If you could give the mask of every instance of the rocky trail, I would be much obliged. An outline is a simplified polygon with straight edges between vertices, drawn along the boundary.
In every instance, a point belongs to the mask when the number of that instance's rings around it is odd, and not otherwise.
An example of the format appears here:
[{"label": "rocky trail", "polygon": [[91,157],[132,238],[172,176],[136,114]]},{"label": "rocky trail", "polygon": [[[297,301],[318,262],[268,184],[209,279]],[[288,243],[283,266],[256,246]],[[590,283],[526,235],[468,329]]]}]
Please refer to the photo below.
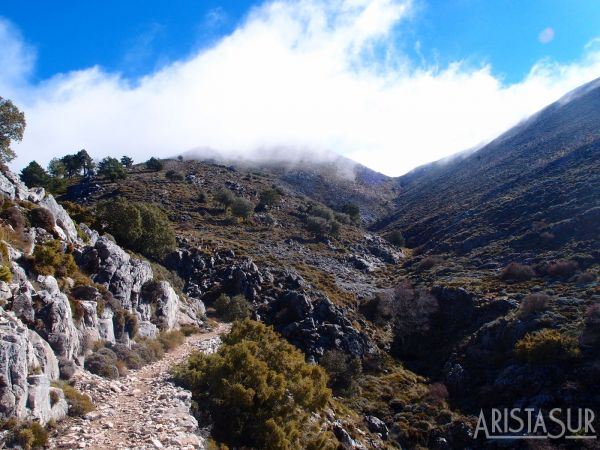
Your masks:
[{"label": "rocky trail", "polygon": [[189,336],[183,345],[166,354],[163,359],[138,370],[132,371],[125,377],[115,380],[108,380],[87,372],[81,372],[75,375],[74,380],[77,388],[90,396],[97,409],[81,418],[68,418],[59,424],[50,437],[49,448],[56,449],[153,449],[157,448],[174,449],[204,449],[204,439],[197,434],[199,424],[190,412],[191,393],[180,388],[168,381],[170,368],[183,361],[194,351],[198,350],[208,353],[215,352],[220,342],[220,335],[228,330],[228,326],[221,324],[215,331]]}]

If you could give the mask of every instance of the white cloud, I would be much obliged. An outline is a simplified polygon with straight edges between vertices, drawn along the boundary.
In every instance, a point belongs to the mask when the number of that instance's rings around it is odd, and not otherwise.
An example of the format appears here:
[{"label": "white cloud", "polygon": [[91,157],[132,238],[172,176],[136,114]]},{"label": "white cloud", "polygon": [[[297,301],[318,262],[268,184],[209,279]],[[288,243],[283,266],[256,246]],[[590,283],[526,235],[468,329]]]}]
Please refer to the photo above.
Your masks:
[{"label": "white cloud", "polygon": [[554,38],[555,36],[555,32],[553,28],[549,27],[548,27],[543,30],[540,33],[538,37],[539,41],[544,44],[550,43]]},{"label": "white cloud", "polygon": [[167,66],[131,85],[118,74],[108,73],[96,67],[59,75],[34,86],[23,81],[31,68],[31,56],[19,35],[5,22],[0,22],[0,49],[10,49],[11,72],[0,68],[1,96],[13,98],[26,113],[28,124],[24,141],[15,148],[20,155],[14,167],[21,167],[33,159],[45,164],[51,157],[84,148],[95,156],[130,154],[138,162],[152,155],[173,156],[196,147],[214,148],[231,155],[261,155],[261,149],[272,147],[342,153],[389,175],[399,175],[414,167],[486,141],[583,82],[590,80],[600,74],[600,52],[591,47],[580,61],[566,66],[546,61],[539,62],[522,82],[506,86],[492,74],[490,67],[468,68],[457,62],[444,68],[415,68],[392,44],[387,45],[395,26],[411,13],[411,1],[377,0],[300,0],[291,2],[273,2],[254,9],[237,29],[208,49]]}]

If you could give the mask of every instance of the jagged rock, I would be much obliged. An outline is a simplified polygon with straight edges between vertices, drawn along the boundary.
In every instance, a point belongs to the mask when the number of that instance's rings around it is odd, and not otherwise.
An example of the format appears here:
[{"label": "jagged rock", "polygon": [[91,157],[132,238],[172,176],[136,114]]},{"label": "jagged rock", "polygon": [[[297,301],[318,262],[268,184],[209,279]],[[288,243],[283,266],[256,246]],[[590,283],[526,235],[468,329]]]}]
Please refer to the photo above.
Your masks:
[{"label": "jagged rock", "polygon": [[365,446],[358,442],[353,439],[350,435],[343,427],[339,422],[335,422],[333,428],[334,434],[341,444],[345,450],[366,450]]},{"label": "jagged rock", "polygon": [[66,404],[63,400],[54,405],[50,404],[49,386],[50,380],[58,378],[58,361],[46,342],[33,331],[28,329],[22,322],[0,307],[0,417],[14,417],[22,419],[35,418],[44,423],[51,419],[59,419],[65,416],[66,410]]},{"label": "jagged rock", "polygon": [[78,258],[80,264],[93,274],[91,278],[97,283],[105,285],[124,308],[130,311],[136,309],[139,300],[139,296],[142,286],[153,278],[152,268],[148,262],[134,259],[115,243],[105,236],[98,238],[94,246],[85,248]]},{"label": "jagged rock", "polygon": [[11,199],[27,200],[29,196],[29,190],[25,184],[13,173],[8,170],[2,170],[0,173],[0,192]]},{"label": "jagged rock", "polygon": [[365,421],[370,431],[381,435],[383,439],[387,439],[388,433],[389,432],[388,428],[384,422],[378,418],[374,416],[369,415],[365,417]]},{"label": "jagged rock", "polygon": [[15,315],[26,323],[33,323],[35,316],[35,312],[33,306],[32,294],[33,288],[29,282],[27,281],[20,283],[15,291],[12,303],[12,310],[15,314]]},{"label": "jagged rock", "polygon": [[42,288],[37,294],[37,298],[41,300],[43,306],[36,316],[40,317],[44,325],[42,329],[36,329],[50,344],[58,356],[71,359],[77,355],[80,348],[79,335],[72,318],[72,313],[67,296],[60,291],[55,278],[51,276],[41,276],[37,279]]},{"label": "jagged rock", "polygon": [[155,338],[158,334],[159,331],[157,326],[149,321],[145,320],[140,322],[139,323],[137,336],[144,338]]},{"label": "jagged rock", "polygon": [[48,194],[43,200],[38,203],[41,206],[51,211],[55,218],[57,226],[63,231],[67,241],[74,243],[81,243],[81,239],[79,238],[75,224],[63,207],[58,204],[52,195]]},{"label": "jagged rock", "polygon": [[90,229],[85,223],[80,223],[79,227],[86,236],[87,236],[88,240],[87,244],[94,247],[99,237],[99,233],[95,230]]},{"label": "jagged rock", "polygon": [[138,309],[142,315],[142,319],[148,320],[153,319],[159,328],[168,330],[174,328],[177,323],[180,302],[178,296],[168,282],[164,281],[147,283],[144,287]]}]

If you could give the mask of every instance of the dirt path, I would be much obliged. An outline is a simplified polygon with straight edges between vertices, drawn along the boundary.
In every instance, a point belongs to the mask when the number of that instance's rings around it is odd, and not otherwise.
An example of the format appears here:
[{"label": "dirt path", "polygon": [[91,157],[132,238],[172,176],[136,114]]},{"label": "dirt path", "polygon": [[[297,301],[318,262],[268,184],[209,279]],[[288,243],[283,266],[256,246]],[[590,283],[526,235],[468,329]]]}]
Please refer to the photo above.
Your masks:
[{"label": "dirt path", "polygon": [[82,418],[70,418],[60,423],[57,429],[50,438],[50,449],[148,449],[157,448],[180,449],[204,449],[204,440],[196,434],[198,425],[196,420],[189,412],[191,393],[175,386],[168,381],[169,370],[174,365],[183,361],[195,350],[199,350],[210,353],[216,349],[220,341],[219,335],[227,330],[226,325],[220,325],[217,330],[188,337],[186,342],[171,352],[166,354],[162,360],[137,370],[118,380],[107,380],[87,372],[83,372],[75,376],[75,384],[83,392],[91,396],[98,409]]}]

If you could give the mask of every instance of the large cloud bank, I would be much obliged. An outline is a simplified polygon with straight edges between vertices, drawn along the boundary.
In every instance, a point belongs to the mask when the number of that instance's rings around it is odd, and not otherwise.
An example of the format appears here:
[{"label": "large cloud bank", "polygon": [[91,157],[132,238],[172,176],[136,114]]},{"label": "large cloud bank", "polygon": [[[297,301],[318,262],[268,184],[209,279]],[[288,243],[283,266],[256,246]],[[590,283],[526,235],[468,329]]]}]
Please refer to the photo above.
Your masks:
[{"label": "large cloud bank", "polygon": [[252,10],[233,33],[182,61],[175,62],[133,83],[95,66],[34,83],[30,81],[35,65],[35,52],[9,22],[0,20],[0,95],[14,100],[27,114],[28,126],[24,141],[15,148],[20,157],[14,162],[17,169],[33,159],[46,164],[51,157],[84,148],[96,157],[127,154],[139,161],[152,156],[173,156],[197,147],[215,149],[229,156],[259,157],[269,148],[288,148],[291,155],[295,151],[338,152],[389,175],[399,175],[418,165],[485,142],[573,88],[600,75],[600,48],[592,41],[579,61],[566,65],[540,60],[520,83],[506,85],[492,74],[491,66],[469,67],[458,61],[443,68],[412,64],[397,48],[402,36],[398,26],[411,18],[411,1],[377,0],[300,0],[266,3]]}]

